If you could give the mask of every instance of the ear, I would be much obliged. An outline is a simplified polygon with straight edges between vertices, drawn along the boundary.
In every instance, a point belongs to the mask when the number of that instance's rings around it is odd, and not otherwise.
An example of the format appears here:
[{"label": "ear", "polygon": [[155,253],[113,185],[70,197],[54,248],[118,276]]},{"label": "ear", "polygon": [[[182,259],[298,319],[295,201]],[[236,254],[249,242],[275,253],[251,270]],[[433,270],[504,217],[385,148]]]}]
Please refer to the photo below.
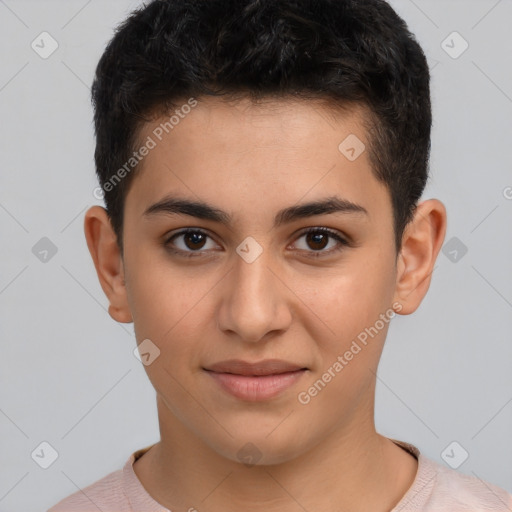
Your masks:
[{"label": "ear", "polygon": [[133,319],[129,308],[124,278],[124,267],[116,236],[107,213],[103,207],[93,206],[85,213],[84,230],[88,248],[93,260],[101,286],[110,303],[108,312],[114,320],[124,323],[131,323]]},{"label": "ear", "polygon": [[435,262],[445,237],[447,221],[446,208],[438,199],[430,199],[420,203],[417,207],[413,218],[404,231],[401,249],[398,256],[397,269],[397,277],[394,300],[400,303],[403,308],[395,310],[400,314],[405,315],[413,313],[420,305],[429,288]]}]

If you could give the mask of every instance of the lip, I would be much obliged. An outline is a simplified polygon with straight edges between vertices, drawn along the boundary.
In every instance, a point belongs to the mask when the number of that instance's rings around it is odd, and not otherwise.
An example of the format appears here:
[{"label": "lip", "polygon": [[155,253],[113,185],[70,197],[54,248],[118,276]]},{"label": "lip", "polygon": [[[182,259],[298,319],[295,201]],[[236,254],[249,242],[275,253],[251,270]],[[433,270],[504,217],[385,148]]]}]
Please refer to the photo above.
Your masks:
[{"label": "lip", "polygon": [[216,363],[204,369],[222,389],[238,399],[249,401],[258,401],[267,400],[277,396],[295,384],[307,370],[305,367],[279,359],[270,359],[253,363],[241,360],[230,360]]}]

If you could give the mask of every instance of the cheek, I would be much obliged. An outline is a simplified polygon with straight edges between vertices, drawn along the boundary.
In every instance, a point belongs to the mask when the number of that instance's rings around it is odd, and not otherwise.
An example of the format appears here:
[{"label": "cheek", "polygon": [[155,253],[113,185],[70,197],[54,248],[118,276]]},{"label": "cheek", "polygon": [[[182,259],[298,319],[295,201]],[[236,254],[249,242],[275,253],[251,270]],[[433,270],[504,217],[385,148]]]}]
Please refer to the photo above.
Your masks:
[{"label": "cheek", "polygon": [[211,333],[211,312],[204,310],[208,305],[208,291],[215,285],[215,279],[201,279],[196,276],[189,279],[183,271],[176,268],[172,269],[160,261],[138,267],[144,271],[130,273],[130,305],[134,313],[134,329],[138,343],[148,338],[161,350],[157,363],[174,374],[181,374],[192,368],[197,368],[201,352],[196,344],[202,343],[203,349],[211,344],[204,341],[204,333]]},{"label": "cheek", "polygon": [[166,333],[172,333],[182,317],[192,310],[194,305],[198,300],[194,298],[198,292],[193,285],[187,286],[187,282],[177,269],[173,269],[169,263],[165,263],[164,258],[158,257],[148,258],[149,250],[144,254],[142,253],[132,255],[131,264],[128,269],[129,301],[134,314],[134,322],[136,330],[144,337],[154,337],[156,341],[166,339]]},{"label": "cheek", "polygon": [[[367,374],[368,367],[376,368],[382,350],[390,320],[393,316],[391,305],[394,288],[389,257],[377,256],[369,250],[370,257],[366,257],[362,250],[359,258],[327,276],[310,288],[310,294],[306,302],[316,314],[316,323],[320,326],[312,336],[317,342],[322,369],[331,367],[340,355],[351,359],[343,373],[355,375],[359,368],[364,367]],[[384,322],[381,315],[385,316]]]}]

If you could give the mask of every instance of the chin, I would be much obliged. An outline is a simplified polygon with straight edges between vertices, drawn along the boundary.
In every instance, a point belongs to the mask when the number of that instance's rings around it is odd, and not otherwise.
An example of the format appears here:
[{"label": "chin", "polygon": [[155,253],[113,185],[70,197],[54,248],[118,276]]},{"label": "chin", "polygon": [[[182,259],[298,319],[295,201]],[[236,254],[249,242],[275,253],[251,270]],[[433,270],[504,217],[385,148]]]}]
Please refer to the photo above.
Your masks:
[{"label": "chin", "polygon": [[284,429],[278,434],[276,430],[269,435],[272,429],[257,429],[253,423],[252,428],[240,431],[235,435],[233,430],[227,429],[234,434],[232,438],[228,436],[224,436],[221,442],[207,441],[211,448],[221,456],[233,462],[240,463],[248,467],[272,465],[276,465],[292,461],[304,453],[315,444],[312,440],[308,443],[304,436],[305,432],[301,431],[303,435],[300,440],[296,438],[297,429]]}]

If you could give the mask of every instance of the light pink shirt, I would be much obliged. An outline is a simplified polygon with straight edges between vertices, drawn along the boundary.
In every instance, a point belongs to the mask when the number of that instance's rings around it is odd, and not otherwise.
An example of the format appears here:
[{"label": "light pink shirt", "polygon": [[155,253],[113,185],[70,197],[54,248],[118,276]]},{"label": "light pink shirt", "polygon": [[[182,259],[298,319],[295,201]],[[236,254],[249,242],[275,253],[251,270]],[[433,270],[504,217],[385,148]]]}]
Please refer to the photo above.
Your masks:
[{"label": "light pink shirt", "polygon": [[[493,511],[512,512],[512,495],[500,488],[473,476],[465,475],[423,456],[414,445],[393,439],[395,443],[412,453],[418,461],[418,470],[412,485],[391,512],[488,512]],[[133,469],[133,462],[150,449],[152,445],[133,452],[122,469],[113,472],[85,488],[67,497],[46,512],[171,512],[151,497],[142,485]]]}]

